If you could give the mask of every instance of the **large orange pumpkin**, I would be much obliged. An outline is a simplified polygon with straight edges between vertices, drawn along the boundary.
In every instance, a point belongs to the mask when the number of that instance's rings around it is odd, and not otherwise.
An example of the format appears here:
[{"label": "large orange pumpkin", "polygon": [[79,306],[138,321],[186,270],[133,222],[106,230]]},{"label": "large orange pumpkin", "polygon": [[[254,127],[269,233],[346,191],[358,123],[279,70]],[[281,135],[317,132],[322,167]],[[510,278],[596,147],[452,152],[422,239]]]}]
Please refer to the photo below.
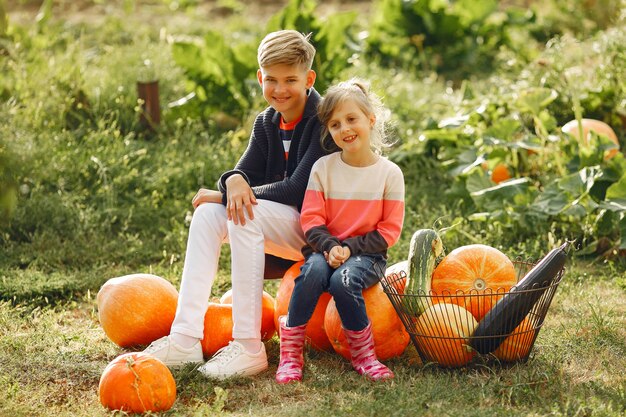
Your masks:
[{"label": "large orange pumpkin", "polygon": [[490,246],[479,244],[458,247],[450,252],[439,264],[433,272],[432,281],[433,303],[441,302],[457,304],[469,310],[476,320],[480,321],[496,302],[517,282],[514,264],[505,254]]},{"label": "large orange pumpkin", "polygon": [[494,355],[504,362],[511,362],[527,358],[530,353],[534,340],[536,331],[534,328],[533,320],[531,320],[532,315],[528,315],[514,330],[500,345],[494,352]]},{"label": "large orange pumpkin", "polygon": [[[331,298],[330,294],[324,292],[320,298],[311,318],[307,324],[305,336],[307,344],[317,350],[332,350],[332,346],[326,334],[324,326],[324,318],[327,306]],[[295,282],[300,272],[300,268],[304,262],[298,262],[289,268],[282,279],[275,298],[274,321],[278,333],[280,328],[278,322],[279,317],[288,313],[288,309]]]},{"label": "large orange pumpkin", "polygon": [[617,148],[605,151],[604,159],[607,160],[615,156],[619,151],[620,143],[613,129],[607,124],[599,120],[582,118],[581,120],[582,130],[582,139],[580,136],[579,125],[577,120],[572,120],[568,122],[562,127],[562,131],[567,134],[571,135],[586,145],[589,139],[589,132],[592,131],[605,136],[617,145]]},{"label": "large orange pumpkin", "polygon": [[[275,299],[268,293],[263,290],[262,305],[262,313],[261,336],[262,340],[266,341],[272,338],[276,329],[274,321],[274,311]],[[232,304],[232,289],[231,289],[224,293],[220,299],[220,304]]]},{"label": "large orange pumpkin", "polygon": [[416,319],[415,324],[416,331],[415,336],[420,351],[429,360],[446,367],[458,367],[467,364],[474,356],[476,352],[469,346],[469,338],[473,333],[478,323],[472,314],[464,308],[456,304],[440,303],[430,307]]},{"label": "large orange pumpkin", "polygon": [[99,320],[104,331],[111,341],[122,347],[148,344],[161,337],[168,335],[175,316],[178,296],[178,292],[170,282],[158,276],[147,274],[133,274],[110,279],[102,286],[97,295],[97,301]]},{"label": "large orange pumpkin", "polygon": [[[384,360],[401,355],[404,351],[409,342],[409,336],[388,297],[383,291],[380,283],[363,291],[367,314],[371,322],[376,355],[380,360]],[[326,333],[335,351],[347,359],[351,359],[349,347],[343,331],[340,317],[333,298],[327,305],[324,323]]]},{"label": "large orange pumpkin", "polygon": [[169,369],[162,362],[151,355],[142,352],[132,353],[133,352],[120,355],[108,364],[101,376],[99,383],[99,398],[102,405],[112,410],[121,410],[132,413],[143,413],[148,411],[157,412],[170,409],[176,398],[176,383]]},{"label": "large orange pumpkin", "polygon": [[600,120],[590,119],[581,119],[580,122],[582,126],[582,139],[580,136],[580,132],[578,129],[578,121],[575,119],[564,124],[561,130],[562,132],[572,136],[586,145],[589,143],[589,132],[593,131],[600,135],[604,135],[617,145],[617,148],[605,151],[604,155],[604,159],[612,159],[619,151],[619,141],[615,132],[610,126]]}]

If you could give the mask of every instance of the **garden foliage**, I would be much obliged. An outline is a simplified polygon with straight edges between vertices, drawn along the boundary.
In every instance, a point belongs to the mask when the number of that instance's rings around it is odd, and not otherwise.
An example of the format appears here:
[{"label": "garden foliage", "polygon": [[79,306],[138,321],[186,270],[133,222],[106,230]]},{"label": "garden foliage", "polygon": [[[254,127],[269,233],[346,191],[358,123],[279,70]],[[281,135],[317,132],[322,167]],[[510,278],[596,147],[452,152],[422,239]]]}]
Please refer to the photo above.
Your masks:
[{"label": "garden foliage", "polygon": [[[470,242],[486,243],[535,257],[559,240],[576,240],[581,254],[614,257],[626,248],[626,163],[623,152],[608,160],[602,156],[614,143],[594,134],[587,146],[559,130],[565,122],[583,117],[603,120],[613,127],[624,149],[626,115],[626,24],[615,1],[603,0],[605,14],[601,16],[577,0],[534,2],[526,9],[489,0],[448,2],[379,0],[373,4],[371,23],[350,12],[321,16],[315,0],[292,0],[261,27],[239,24],[223,28],[129,28],[121,17],[105,17],[96,31],[80,25],[67,25],[54,14],[53,2],[44,2],[37,22],[27,26],[15,24],[0,9],[0,245],[0,277],[18,276],[26,281],[0,279],[0,293],[29,295],[30,280],[63,270],[76,281],[71,291],[96,287],[80,270],[102,278],[101,270],[129,273],[149,264],[180,268],[191,211],[190,200],[198,187],[213,187],[220,173],[232,166],[245,147],[252,116],[265,106],[256,79],[256,46],[267,31],[288,27],[310,33],[318,51],[314,66],[319,76],[315,87],[322,92],[330,83],[355,75],[369,79],[393,112],[397,144],[389,156],[403,168],[407,185],[407,215],[402,239],[390,252],[391,260],[405,258],[411,233],[418,228],[453,225],[445,239],[451,247]],[[138,124],[141,105],[136,96],[136,85],[148,63],[159,83],[164,122],[154,134]],[[490,178],[491,170],[504,163],[512,178],[496,185]],[[45,297],[67,294],[53,289]]]}]

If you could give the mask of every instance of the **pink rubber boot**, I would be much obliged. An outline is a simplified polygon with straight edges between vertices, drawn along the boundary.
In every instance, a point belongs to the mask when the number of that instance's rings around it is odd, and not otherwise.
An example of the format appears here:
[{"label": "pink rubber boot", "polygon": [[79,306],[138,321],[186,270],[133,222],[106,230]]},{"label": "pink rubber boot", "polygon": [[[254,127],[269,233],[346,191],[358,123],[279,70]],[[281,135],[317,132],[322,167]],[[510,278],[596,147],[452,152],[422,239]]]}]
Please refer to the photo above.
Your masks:
[{"label": "pink rubber boot", "polygon": [[305,337],[306,324],[295,327],[286,327],[286,316],[279,317],[280,331],[280,360],[276,375],[276,379],[277,383],[284,384],[293,381],[301,381],[303,369],[304,364],[303,353]]},{"label": "pink rubber boot", "polygon": [[372,380],[381,380],[393,378],[394,376],[393,372],[383,364],[378,361],[374,349],[374,343],[372,335],[371,321],[367,327],[359,331],[351,331],[344,328],[343,330],[348,342],[352,358],[351,362],[353,367],[359,374],[363,375]]}]

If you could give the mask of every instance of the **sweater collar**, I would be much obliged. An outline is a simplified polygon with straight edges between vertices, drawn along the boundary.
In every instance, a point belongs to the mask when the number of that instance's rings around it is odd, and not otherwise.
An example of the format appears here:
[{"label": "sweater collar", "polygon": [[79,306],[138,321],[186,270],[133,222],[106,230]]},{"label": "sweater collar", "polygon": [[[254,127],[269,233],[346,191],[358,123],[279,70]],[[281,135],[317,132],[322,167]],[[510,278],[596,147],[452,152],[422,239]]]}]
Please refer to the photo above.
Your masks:
[{"label": "sweater collar", "polygon": [[[312,87],[309,90],[307,99],[301,120],[305,120],[317,114],[317,107],[321,97],[317,91]],[[279,112],[274,111],[272,118],[272,122],[277,125],[279,125],[281,116]]]}]

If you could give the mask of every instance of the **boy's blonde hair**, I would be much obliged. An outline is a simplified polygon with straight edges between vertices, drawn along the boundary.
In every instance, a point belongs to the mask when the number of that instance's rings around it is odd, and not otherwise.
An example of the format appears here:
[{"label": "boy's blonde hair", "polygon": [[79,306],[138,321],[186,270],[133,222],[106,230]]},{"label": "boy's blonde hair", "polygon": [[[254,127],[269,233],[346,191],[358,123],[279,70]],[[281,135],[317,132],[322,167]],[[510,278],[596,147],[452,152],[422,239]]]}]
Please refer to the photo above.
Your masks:
[{"label": "boy's blonde hair", "polygon": [[390,147],[393,143],[388,140],[388,125],[390,114],[389,110],[384,106],[380,98],[375,94],[371,92],[368,83],[357,78],[353,78],[329,87],[324,97],[318,106],[318,116],[322,126],[322,146],[329,151],[338,150],[332,141],[328,142],[327,137],[329,133],[328,124],[336,107],[347,100],[354,100],[358,107],[368,116],[373,115],[377,118],[372,130],[370,138],[370,145],[373,151],[378,154],[382,153],[383,148]]},{"label": "boy's blonde hair", "polygon": [[302,65],[305,70],[311,70],[316,51],[314,47],[310,42],[311,34],[305,35],[294,30],[281,30],[267,34],[259,45],[257,55],[258,63],[261,68],[278,64],[295,65]]}]

